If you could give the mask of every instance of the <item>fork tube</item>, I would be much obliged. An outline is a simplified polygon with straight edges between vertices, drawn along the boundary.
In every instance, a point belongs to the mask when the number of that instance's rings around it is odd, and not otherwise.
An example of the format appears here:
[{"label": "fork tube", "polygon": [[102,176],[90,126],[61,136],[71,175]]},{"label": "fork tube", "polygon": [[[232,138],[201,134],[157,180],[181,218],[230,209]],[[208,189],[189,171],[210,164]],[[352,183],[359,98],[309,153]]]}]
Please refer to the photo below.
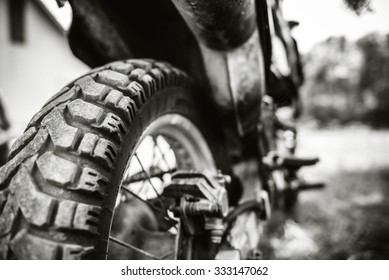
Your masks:
[{"label": "fork tube", "polygon": [[255,132],[259,119],[261,97],[264,93],[265,84],[263,55],[258,32],[255,5],[255,0],[172,0],[199,42],[209,82],[212,89],[212,96],[216,103],[227,126],[233,127],[239,138]]},{"label": "fork tube", "polygon": [[254,31],[256,26],[254,4],[254,0],[173,0],[173,2],[197,38],[205,45],[212,49],[225,50],[236,47],[247,41]]}]

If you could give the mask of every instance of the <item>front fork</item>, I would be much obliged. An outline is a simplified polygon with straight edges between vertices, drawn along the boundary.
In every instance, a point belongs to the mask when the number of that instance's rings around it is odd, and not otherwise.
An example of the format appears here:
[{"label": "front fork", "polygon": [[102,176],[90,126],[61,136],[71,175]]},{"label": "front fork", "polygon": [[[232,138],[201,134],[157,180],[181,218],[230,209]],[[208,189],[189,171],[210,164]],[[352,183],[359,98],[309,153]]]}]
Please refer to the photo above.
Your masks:
[{"label": "front fork", "polygon": [[202,0],[173,0],[173,2],[197,39],[201,51],[205,69],[211,91],[212,98],[218,110],[226,136],[230,158],[241,158],[245,147],[242,140],[251,135],[255,135],[257,125],[260,118],[261,99],[265,92],[265,71],[264,58],[257,23],[255,0],[245,0],[241,1],[231,0],[220,1]]},{"label": "front fork", "polygon": [[261,120],[262,98],[265,94],[265,66],[263,50],[261,45],[255,4],[256,0],[245,0],[241,1],[231,0],[220,1],[202,0],[173,0],[173,2],[195,36],[199,44],[211,91],[212,98],[218,109],[220,118],[225,132],[229,157],[233,163],[232,172],[241,182],[243,194],[239,201],[239,205],[244,206],[234,208],[228,217],[223,217],[229,222],[228,235],[224,237],[232,247],[221,248],[215,258],[236,258],[238,254],[233,253],[233,247],[239,248],[241,258],[246,258],[250,251],[256,248],[259,238],[259,229],[261,221],[270,215],[270,208],[269,197],[263,187],[263,183],[260,178],[260,159],[260,148],[257,143],[259,138],[258,129],[258,124]]}]

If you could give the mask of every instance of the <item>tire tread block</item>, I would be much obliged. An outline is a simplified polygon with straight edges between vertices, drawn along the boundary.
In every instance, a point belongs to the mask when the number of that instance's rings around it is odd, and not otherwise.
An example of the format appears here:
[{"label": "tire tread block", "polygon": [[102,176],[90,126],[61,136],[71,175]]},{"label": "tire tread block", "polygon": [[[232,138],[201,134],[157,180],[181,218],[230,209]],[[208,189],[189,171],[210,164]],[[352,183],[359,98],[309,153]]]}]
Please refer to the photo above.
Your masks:
[{"label": "tire tread block", "polygon": [[[170,86],[175,86],[184,81],[186,76],[169,65],[148,60],[130,60],[111,63],[82,77],[63,89],[52,98],[47,103],[31,120],[26,131],[13,145],[8,163],[0,169],[0,258],[5,258],[9,248],[16,257],[22,259],[82,259],[93,253],[95,249],[85,242],[78,244],[64,243],[65,231],[96,236],[98,241],[100,217],[104,200],[107,195],[110,181],[109,175],[115,167],[116,159],[129,126],[145,102],[160,89]],[[98,206],[81,202],[83,195],[97,193],[100,201]],[[39,236],[29,230],[32,226],[36,230],[49,231]],[[46,188],[58,188],[51,194],[45,194]],[[65,192],[70,193],[66,199],[60,195]],[[51,238],[44,238],[45,234],[51,234]],[[82,166],[76,156],[82,158]],[[94,162],[88,167],[88,161]],[[35,178],[36,173],[41,175]]]}]

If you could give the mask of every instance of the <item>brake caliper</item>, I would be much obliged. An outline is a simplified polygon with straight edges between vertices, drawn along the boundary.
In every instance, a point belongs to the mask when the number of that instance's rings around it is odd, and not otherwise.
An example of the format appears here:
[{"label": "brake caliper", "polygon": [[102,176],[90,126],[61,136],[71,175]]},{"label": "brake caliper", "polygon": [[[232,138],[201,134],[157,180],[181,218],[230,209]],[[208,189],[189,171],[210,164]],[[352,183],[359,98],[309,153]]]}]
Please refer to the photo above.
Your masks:
[{"label": "brake caliper", "polygon": [[192,171],[180,171],[173,174],[171,182],[164,188],[163,196],[172,198],[175,202],[170,209],[176,217],[180,217],[180,222],[186,234],[192,236],[200,234],[204,230],[208,231],[211,243],[220,244],[224,231],[223,219],[227,214],[229,210],[227,192],[225,187],[230,181],[230,177],[222,174],[220,170],[216,176],[205,172],[201,173]]}]

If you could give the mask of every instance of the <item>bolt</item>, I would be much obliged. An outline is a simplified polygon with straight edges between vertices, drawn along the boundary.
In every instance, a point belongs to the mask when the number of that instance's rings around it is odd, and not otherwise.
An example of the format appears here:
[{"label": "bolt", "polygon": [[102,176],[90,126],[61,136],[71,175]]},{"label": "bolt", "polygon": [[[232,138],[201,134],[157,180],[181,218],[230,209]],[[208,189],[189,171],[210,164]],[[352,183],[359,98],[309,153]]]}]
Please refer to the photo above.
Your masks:
[{"label": "bolt", "polygon": [[219,186],[226,187],[226,184],[230,184],[231,182],[231,177],[228,175],[226,175],[222,174],[222,171],[220,170],[221,169],[217,170],[216,180],[217,179],[219,184],[221,185]]},{"label": "bolt", "polygon": [[200,200],[196,202],[187,202],[185,206],[185,212],[189,215],[215,215],[219,213],[220,212],[218,207],[216,204],[206,200]]}]

